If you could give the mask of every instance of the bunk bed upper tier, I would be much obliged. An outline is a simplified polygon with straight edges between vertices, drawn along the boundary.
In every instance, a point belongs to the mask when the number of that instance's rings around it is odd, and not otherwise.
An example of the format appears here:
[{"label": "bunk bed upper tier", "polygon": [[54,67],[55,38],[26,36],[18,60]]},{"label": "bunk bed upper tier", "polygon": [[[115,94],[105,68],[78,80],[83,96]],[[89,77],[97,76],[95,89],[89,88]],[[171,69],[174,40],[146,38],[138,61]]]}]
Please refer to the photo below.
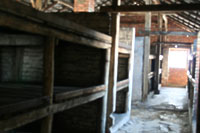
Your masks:
[{"label": "bunk bed upper tier", "polygon": [[38,11],[32,8],[11,0],[8,0],[4,1],[0,1],[0,25],[3,26],[8,27],[19,30],[37,34],[45,36],[54,36],[60,39],[73,42],[100,48],[110,48],[111,46],[111,37],[107,35],[93,30],[74,23],[74,22],[69,21],[64,17],[59,16],[55,14],[49,14],[41,12]]}]

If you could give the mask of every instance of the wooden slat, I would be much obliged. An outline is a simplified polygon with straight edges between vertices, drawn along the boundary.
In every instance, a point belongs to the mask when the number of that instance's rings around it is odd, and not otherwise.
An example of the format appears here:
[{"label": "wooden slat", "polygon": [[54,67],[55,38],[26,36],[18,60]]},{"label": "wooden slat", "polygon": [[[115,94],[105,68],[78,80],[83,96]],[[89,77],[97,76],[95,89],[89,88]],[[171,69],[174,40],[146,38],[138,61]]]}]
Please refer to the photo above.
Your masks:
[{"label": "wooden slat", "polygon": [[58,101],[66,100],[71,98],[76,97],[83,95],[87,95],[93,93],[94,93],[105,90],[106,88],[106,86],[104,85],[101,85],[92,87],[86,88],[84,88],[72,91],[66,91],[61,93],[55,94],[55,102],[60,102]]},{"label": "wooden slat", "polygon": [[32,21],[28,21],[21,18],[15,17],[15,16],[0,12],[0,26],[4,26],[19,30],[24,31],[41,35],[45,36],[51,34],[51,35],[63,40],[64,40],[76,43],[94,47],[98,48],[102,48],[106,49],[111,47],[110,43],[107,43],[92,39],[88,38],[78,35],[72,33],[66,32],[59,30],[55,30],[57,29],[47,27],[41,24],[30,22]]},{"label": "wooden slat", "polygon": [[48,14],[41,12],[38,11],[27,6],[25,6],[12,0],[3,0],[5,1],[0,1],[0,10],[10,13],[18,15],[18,16],[30,19],[34,21],[36,20],[38,22],[44,23],[47,25],[49,25],[55,28],[60,28],[60,30],[63,30],[72,32],[75,34],[77,34],[99,40],[101,41],[110,43],[111,41],[111,37],[107,35],[90,29],[79,25],[69,21],[65,18],[60,17],[54,14]]},{"label": "wooden slat", "polygon": [[134,5],[125,5],[117,6],[114,8],[111,6],[105,6],[101,7],[101,11],[104,12],[158,12],[162,13],[170,11],[170,12],[174,11],[172,12],[190,11],[196,11],[200,10],[200,4],[196,3],[195,4],[191,4],[187,3],[189,4],[167,4],[151,5],[138,5],[140,6]]},{"label": "wooden slat", "polygon": [[124,79],[126,80],[118,81],[117,84],[117,91],[119,91],[128,87],[129,85],[129,79]]}]

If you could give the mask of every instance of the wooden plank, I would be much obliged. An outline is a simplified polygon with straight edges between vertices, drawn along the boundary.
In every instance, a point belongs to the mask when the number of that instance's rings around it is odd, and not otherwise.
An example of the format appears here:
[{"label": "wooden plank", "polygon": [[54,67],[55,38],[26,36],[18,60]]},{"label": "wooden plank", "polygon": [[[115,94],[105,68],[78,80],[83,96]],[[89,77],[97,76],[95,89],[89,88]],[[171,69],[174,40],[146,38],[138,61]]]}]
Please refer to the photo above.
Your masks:
[{"label": "wooden plank", "polygon": [[51,112],[54,113],[63,111],[77,106],[90,102],[103,97],[105,96],[105,91],[101,91],[99,92],[93,93],[89,95],[86,95],[79,97],[71,99],[68,100],[62,103],[57,103],[52,106],[52,108]]},{"label": "wooden plank", "polygon": [[138,5],[140,6],[134,5],[127,5],[115,6],[115,8],[114,8],[111,6],[105,6],[101,7],[101,12],[110,12],[114,13],[119,12],[125,12],[123,13],[128,12],[158,12],[162,13],[170,11],[170,12],[174,11],[173,12],[192,11],[199,11],[200,9],[200,4],[196,3],[195,4],[193,3],[188,4],[190,3],[186,4],[166,4],[152,5],[154,4],[150,5]]},{"label": "wooden plank", "polygon": [[[56,38],[51,36],[50,35],[47,39],[45,44],[44,45],[44,84],[43,95],[49,97],[49,104],[51,105],[53,104],[54,82],[54,60],[55,52]],[[52,127],[53,115],[49,115],[42,120],[41,133],[51,133]]]},{"label": "wooden plank", "polygon": [[85,44],[83,45],[91,46],[93,47],[106,49],[111,47],[110,43],[107,43],[84,37],[82,36],[67,32],[61,31],[62,30],[57,30],[53,28],[47,27],[41,24],[30,22],[32,21],[28,21],[21,18],[16,17],[12,15],[9,15],[5,13],[0,12],[0,26],[4,26],[19,30],[24,31],[41,35],[45,36],[51,34],[51,35],[56,37],[60,39],[72,42],[80,44]]},{"label": "wooden plank", "polygon": [[118,81],[117,84],[117,91],[119,91],[128,87],[129,85],[129,79],[124,79],[126,80]]},{"label": "wooden plank", "polygon": [[0,1],[0,10],[10,13],[26,18],[33,21],[40,22],[46,25],[48,25],[52,27],[57,28],[61,30],[72,32],[75,34],[76,34],[88,37],[88,38],[92,38],[97,40],[110,43],[111,41],[111,37],[107,35],[79,25],[67,20],[66,18],[60,17],[54,14],[49,14],[41,12],[38,11],[27,6],[25,6],[12,0],[8,0],[4,1]]},{"label": "wooden plank", "polygon": [[174,31],[138,31],[139,34],[146,35],[159,35],[174,36],[197,36],[197,32],[186,32],[182,31],[178,32]]},{"label": "wooden plank", "polygon": [[55,104],[48,106],[37,109],[25,113],[19,114],[21,115],[14,116],[8,119],[4,120],[0,120],[0,131],[8,131],[15,128],[20,127],[26,124],[30,123],[34,121],[45,117],[54,113],[60,112],[65,110],[68,109],[84,104],[95,100],[103,97],[104,95],[105,97],[105,92],[103,91],[92,94],[72,99],[70,99],[62,103]]},{"label": "wooden plank", "polygon": [[98,85],[100,86],[95,86],[86,88],[78,89],[80,90],[75,90],[67,92],[63,92],[61,93],[55,94],[55,102],[58,102],[72,98],[84,95],[89,95],[87,94],[95,93],[101,91],[105,91],[106,87],[105,85]]},{"label": "wooden plank", "polygon": [[20,115],[14,116],[9,119],[4,120],[0,120],[0,131],[8,131],[15,128],[20,127],[24,125],[39,119],[44,117],[47,116],[50,108],[48,107],[42,107],[44,108],[36,109],[36,110],[21,114]]},{"label": "wooden plank", "polygon": [[44,40],[43,38],[39,36],[28,35],[24,35],[18,34],[20,35],[14,34],[0,34],[0,45],[3,46],[17,46],[32,45],[40,45],[44,44]]},{"label": "wooden plank", "polygon": [[0,117],[6,114],[6,115],[20,111],[23,111],[28,109],[37,107],[41,105],[47,105],[49,102],[49,97],[39,97],[41,98],[37,98],[24,101],[17,103],[7,105],[1,106],[0,107]]}]

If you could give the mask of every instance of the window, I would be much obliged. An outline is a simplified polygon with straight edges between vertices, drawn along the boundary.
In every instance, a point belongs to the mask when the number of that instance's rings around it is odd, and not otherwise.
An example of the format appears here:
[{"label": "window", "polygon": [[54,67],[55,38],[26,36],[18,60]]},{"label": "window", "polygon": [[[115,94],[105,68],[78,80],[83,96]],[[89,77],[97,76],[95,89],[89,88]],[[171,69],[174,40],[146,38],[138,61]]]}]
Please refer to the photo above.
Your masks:
[{"label": "window", "polygon": [[169,51],[168,66],[170,68],[186,68],[187,64],[187,51],[180,51],[176,50],[178,51]]}]

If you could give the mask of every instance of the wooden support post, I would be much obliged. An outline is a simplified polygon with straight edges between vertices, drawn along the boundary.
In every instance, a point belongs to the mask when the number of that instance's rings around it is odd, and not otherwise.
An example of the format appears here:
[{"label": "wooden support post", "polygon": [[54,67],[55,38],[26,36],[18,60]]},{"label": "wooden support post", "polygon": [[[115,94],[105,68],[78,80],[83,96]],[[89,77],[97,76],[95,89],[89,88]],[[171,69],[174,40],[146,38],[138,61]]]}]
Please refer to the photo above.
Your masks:
[{"label": "wooden support post", "polygon": [[110,56],[111,50],[110,48],[106,50],[105,65],[105,70],[104,74],[105,72],[104,79],[104,83],[106,86],[106,92],[104,97],[103,97],[102,112],[102,116],[101,120],[102,118],[101,123],[102,121],[101,126],[101,133],[105,133],[106,131],[106,121],[107,115],[106,117],[107,111],[107,103],[108,91],[109,75],[110,60]]},{"label": "wooden support post", "polygon": [[[55,37],[49,37],[48,36],[47,41],[44,47],[44,86],[43,95],[45,96],[49,96],[50,104],[50,105],[53,104],[53,96],[54,80],[54,59],[55,43]],[[43,119],[43,120],[41,128],[41,133],[51,133],[52,123],[53,119],[53,115],[50,115]]]},{"label": "wooden support post", "polygon": [[[155,76],[154,81],[155,79],[154,84],[154,92],[155,94],[159,94],[159,85],[160,75],[159,71],[160,67],[160,60],[161,48],[161,44],[159,43],[156,45],[156,55],[155,70]],[[158,21],[159,29],[161,32],[162,28],[162,21],[163,23],[162,15],[160,14],[158,14]],[[162,35],[159,35],[158,38],[158,42],[163,42],[162,41]]]},{"label": "wooden support post", "polygon": [[[111,116],[114,111],[115,111],[116,105],[116,91],[117,79],[118,61],[118,51],[119,33],[119,29],[120,17],[119,13],[113,13],[112,16],[112,43],[111,54],[110,65],[109,80],[108,97],[107,118],[107,127],[108,131],[109,129],[114,123],[114,118]],[[110,132],[109,130],[108,132]]]},{"label": "wooden support post", "polygon": [[[200,131],[200,126],[199,128],[200,124],[200,32],[198,32],[197,39],[197,44],[196,51],[197,53],[196,58],[196,62],[195,77],[196,87],[194,89],[194,98],[193,103],[197,105],[194,105],[193,107],[194,113],[195,113],[196,110],[196,114],[193,115],[197,115],[195,116],[196,118],[196,125],[193,126],[196,126],[196,133],[199,133]],[[192,131],[195,132],[195,130]]]},{"label": "wooden support post", "polygon": [[133,82],[133,76],[134,60],[134,55],[135,39],[135,28],[131,29],[133,30],[132,33],[133,33],[132,36],[132,44],[131,48],[132,47],[129,60],[129,74],[128,72],[129,79],[129,83],[127,97],[126,104],[127,102],[126,109],[126,110],[130,117],[131,115],[131,106],[132,96],[133,84],[132,80]]},{"label": "wooden support post", "polygon": [[[149,78],[148,80],[149,67],[149,63],[150,47],[150,36],[145,36],[144,41],[144,57],[143,62],[144,60],[143,67],[143,91],[142,96],[144,101],[147,97],[148,93],[148,82]],[[149,12],[148,11],[145,15],[145,30],[150,30],[151,28],[151,13]],[[146,0],[146,4],[150,4],[151,3],[150,0]]]},{"label": "wooden support post", "polygon": [[[111,50],[110,65],[109,76],[108,91],[107,108],[107,123],[106,132],[111,132],[110,128],[113,126],[114,122],[114,117],[112,117],[112,113],[115,111],[116,107],[116,101],[117,79],[118,61],[118,56],[119,38],[120,20],[120,13],[112,13],[112,23],[111,27],[112,45]],[[120,5],[121,1],[119,0],[113,0],[113,7]]]}]

